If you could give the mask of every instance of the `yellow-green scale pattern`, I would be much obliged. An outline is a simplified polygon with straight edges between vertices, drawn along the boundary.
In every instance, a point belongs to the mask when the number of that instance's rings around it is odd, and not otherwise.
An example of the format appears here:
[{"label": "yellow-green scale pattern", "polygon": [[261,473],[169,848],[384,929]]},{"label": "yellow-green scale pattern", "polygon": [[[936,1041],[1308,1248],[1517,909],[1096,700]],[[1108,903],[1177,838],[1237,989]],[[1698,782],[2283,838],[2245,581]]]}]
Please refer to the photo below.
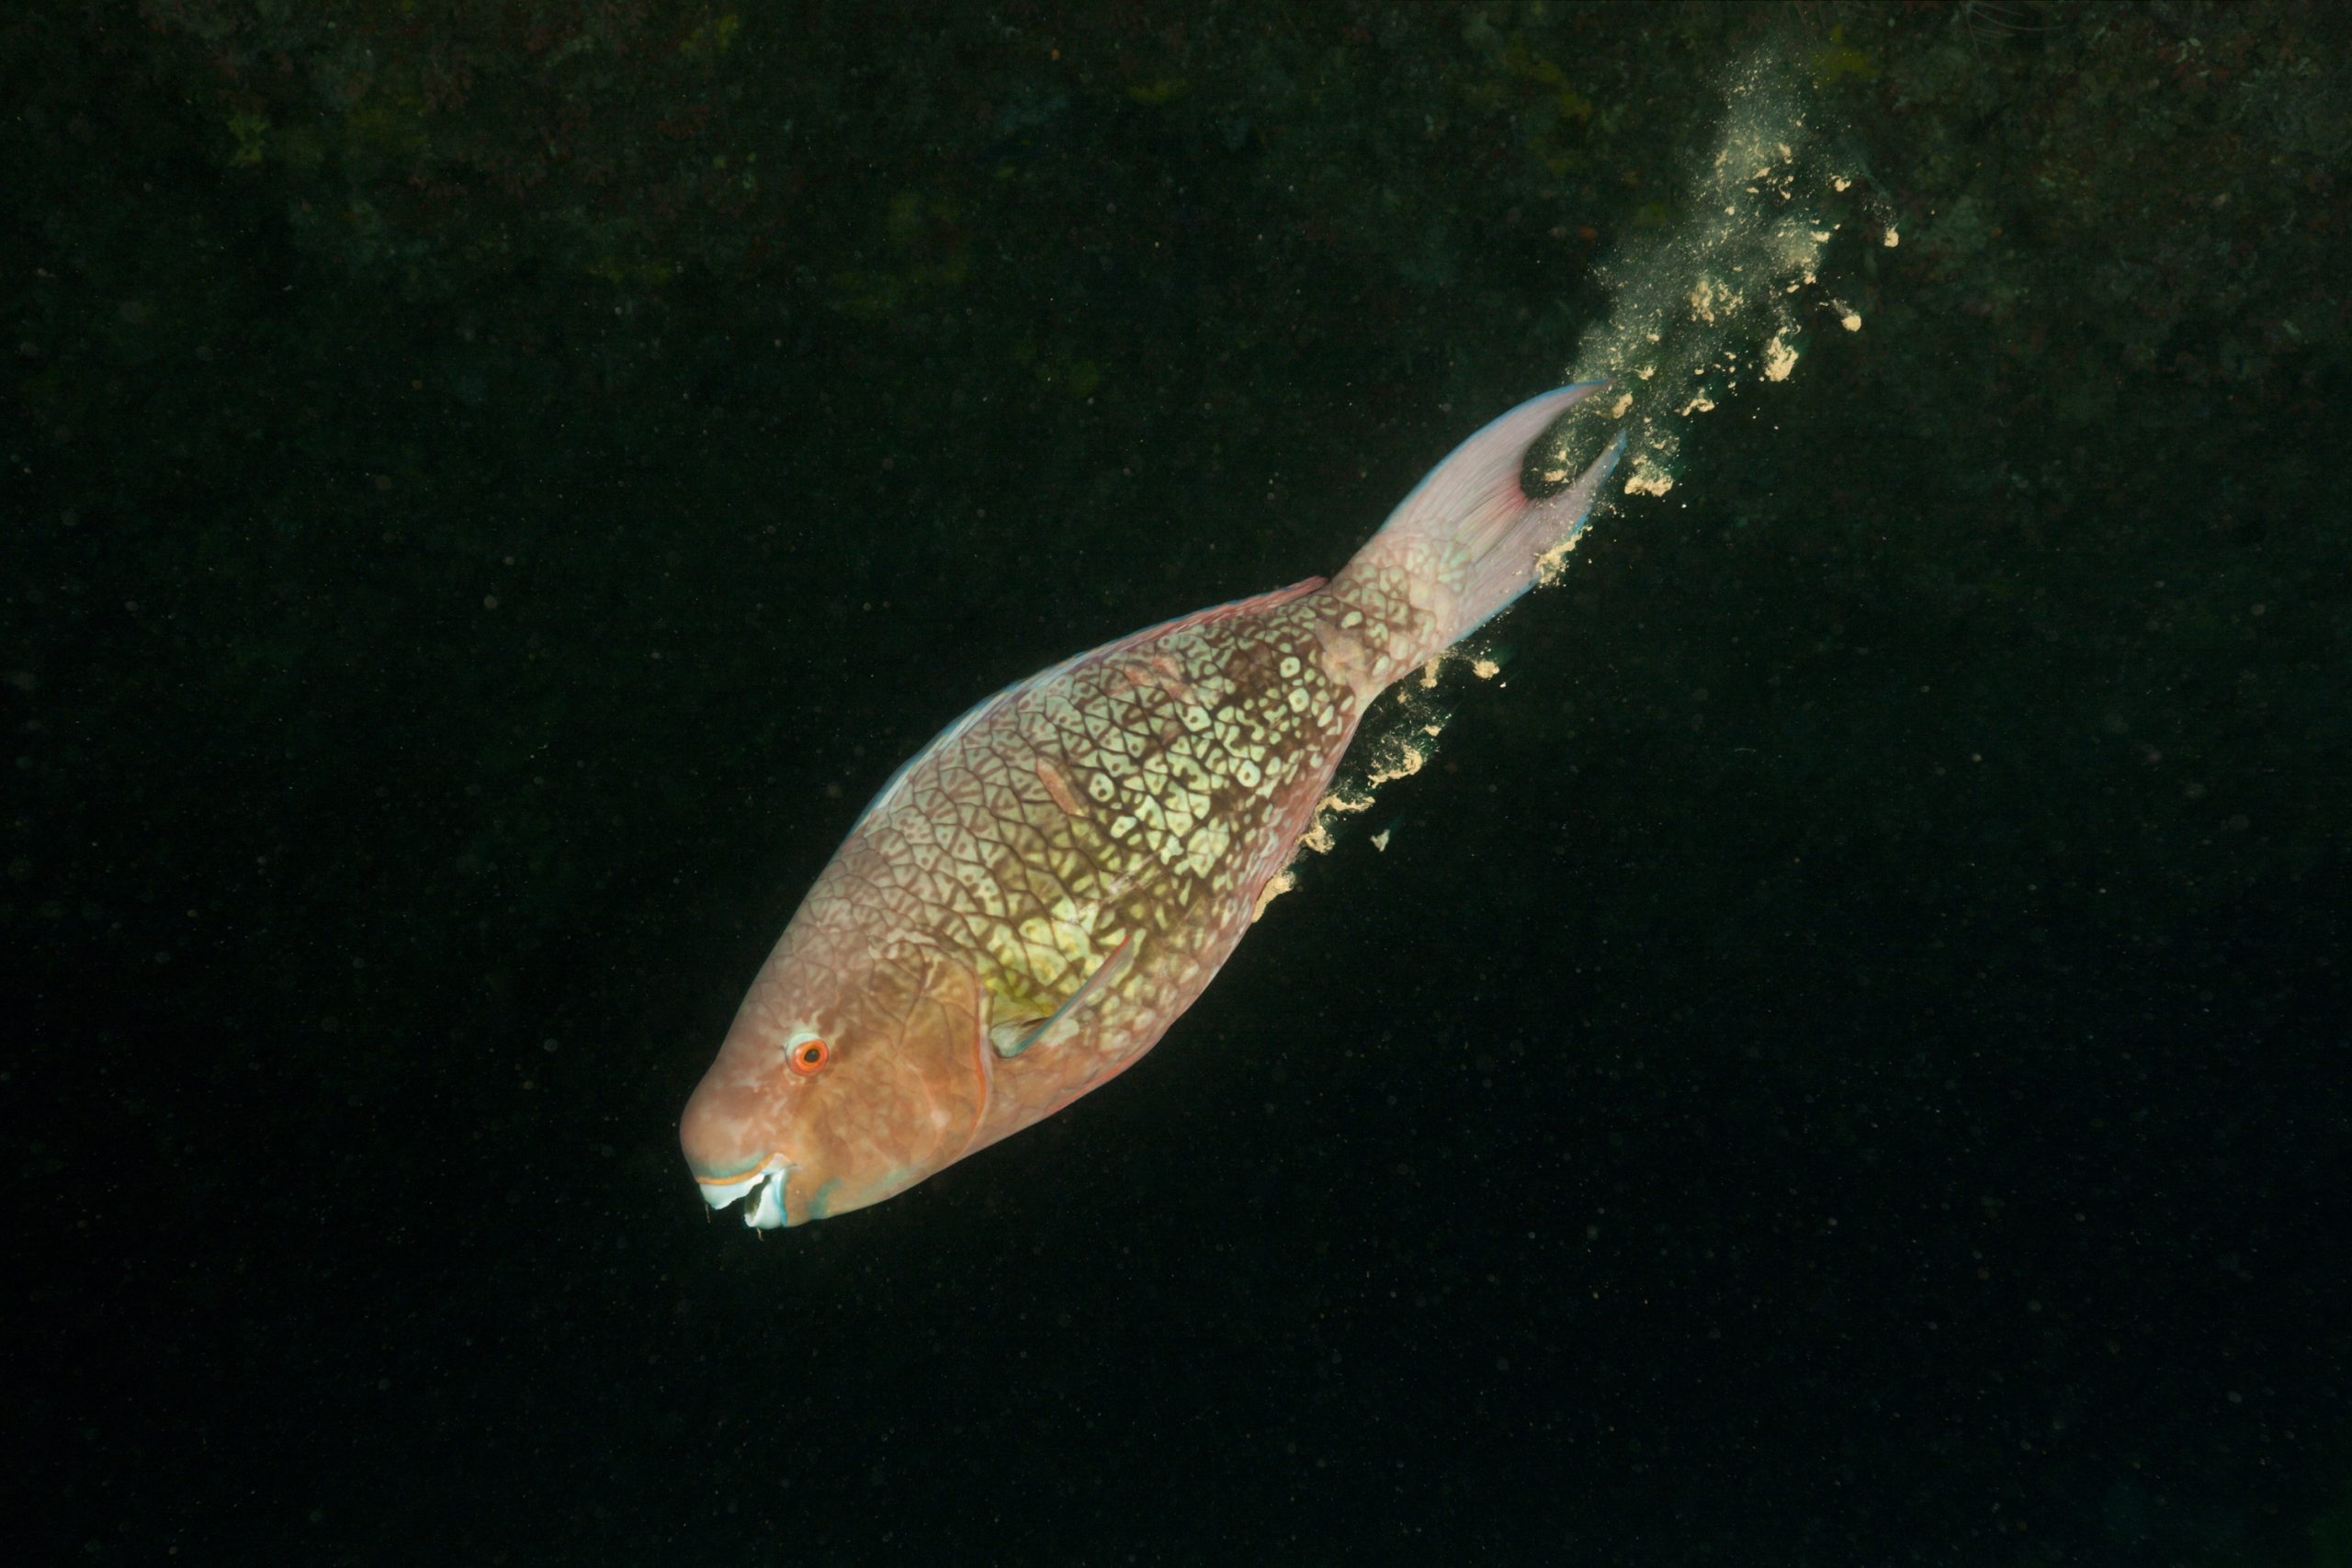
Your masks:
[{"label": "yellow-green scale pattern", "polygon": [[1272,595],[1109,646],[1017,689],[922,754],[853,833],[809,896],[808,946],[888,963],[913,945],[954,955],[978,975],[996,1049],[1012,1050],[1105,965],[1116,964],[1074,1014],[999,1065],[981,1143],[1030,1122],[1098,1084],[1136,1059],[1205,987],[1257,915],[1261,892],[1296,851],[1361,716],[1360,684],[1349,673],[1387,664],[1391,649],[1412,639],[1396,626],[1423,619],[1408,597],[1345,578],[1330,587]]}]

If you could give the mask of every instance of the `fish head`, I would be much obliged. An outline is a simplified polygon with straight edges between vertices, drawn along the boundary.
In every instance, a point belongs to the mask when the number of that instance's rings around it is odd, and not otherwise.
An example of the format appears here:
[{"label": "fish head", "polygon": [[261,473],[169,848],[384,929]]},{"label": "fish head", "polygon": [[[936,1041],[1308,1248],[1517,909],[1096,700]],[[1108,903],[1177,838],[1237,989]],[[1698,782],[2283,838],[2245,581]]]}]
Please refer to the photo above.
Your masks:
[{"label": "fish head", "polygon": [[846,971],[792,950],[782,943],[744,1001],[716,1059],[687,1103],[681,1123],[681,1147],[706,1201],[715,1210],[742,1200],[744,1224],[763,1229],[796,1225],[871,1205],[911,1187],[973,1148],[989,1101],[992,1065],[983,1032],[978,982],[969,967],[930,948],[910,948]]}]

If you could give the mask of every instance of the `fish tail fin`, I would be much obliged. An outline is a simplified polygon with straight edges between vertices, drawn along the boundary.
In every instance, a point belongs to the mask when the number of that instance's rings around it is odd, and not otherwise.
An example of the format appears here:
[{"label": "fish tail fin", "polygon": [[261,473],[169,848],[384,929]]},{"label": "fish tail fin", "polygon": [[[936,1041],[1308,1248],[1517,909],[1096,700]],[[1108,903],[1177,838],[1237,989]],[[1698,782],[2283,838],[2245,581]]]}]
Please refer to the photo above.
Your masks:
[{"label": "fish tail fin", "polygon": [[1540,501],[1527,496],[1519,480],[1527,452],[1556,418],[1607,382],[1593,381],[1559,389],[1521,403],[1469,437],[1424,478],[1325,591],[1363,609],[1367,630],[1356,684],[1376,693],[1501,612],[1542,578],[1545,563],[1573,546],[1585,528],[1592,504],[1625,448],[1623,433],[1569,486]]}]

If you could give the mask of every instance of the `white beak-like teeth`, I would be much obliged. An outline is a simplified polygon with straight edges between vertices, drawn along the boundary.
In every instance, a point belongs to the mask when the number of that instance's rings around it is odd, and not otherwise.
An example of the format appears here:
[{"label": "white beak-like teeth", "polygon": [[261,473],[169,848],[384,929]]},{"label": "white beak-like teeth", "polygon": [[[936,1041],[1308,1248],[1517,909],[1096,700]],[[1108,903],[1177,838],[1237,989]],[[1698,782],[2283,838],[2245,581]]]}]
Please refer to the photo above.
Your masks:
[{"label": "white beak-like teeth", "polygon": [[775,1162],[736,1181],[699,1184],[699,1190],[712,1210],[722,1210],[740,1200],[748,1199],[742,1216],[746,1226],[763,1229],[781,1228],[787,1224],[784,1203],[790,1167],[786,1163]]},{"label": "white beak-like teeth", "polygon": [[784,1227],[786,1224],[784,1203],[788,1168],[777,1168],[763,1173],[757,1179],[758,1188],[756,1201],[746,1207],[743,1217],[746,1226],[764,1229]]},{"label": "white beak-like teeth", "polygon": [[723,1184],[700,1184],[698,1189],[710,1207],[715,1210],[720,1210],[746,1195],[763,1179],[760,1173],[756,1173],[739,1181]]}]

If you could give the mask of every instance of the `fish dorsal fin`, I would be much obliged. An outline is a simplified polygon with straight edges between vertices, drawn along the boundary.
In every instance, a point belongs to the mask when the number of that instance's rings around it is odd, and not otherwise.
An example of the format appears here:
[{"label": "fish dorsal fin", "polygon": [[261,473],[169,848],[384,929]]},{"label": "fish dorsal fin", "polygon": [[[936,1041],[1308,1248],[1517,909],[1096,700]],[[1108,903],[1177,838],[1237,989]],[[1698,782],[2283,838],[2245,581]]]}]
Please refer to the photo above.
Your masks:
[{"label": "fish dorsal fin", "polygon": [[1205,623],[1275,607],[1320,589],[1328,580],[1318,576],[1268,592],[1211,607],[1150,626],[1108,644],[1075,655],[1012,684],[974,705],[908,760],[886,782],[855,819],[850,830],[854,834],[889,803],[914,767],[974,728],[989,715],[1084,662],[1108,659],[1152,640]]},{"label": "fish dorsal fin", "polygon": [[1280,589],[1218,604],[1158,624],[1087,652],[1059,667],[1084,660],[1107,658],[1193,626],[1271,609],[1298,599],[1325,586],[1328,579],[1317,575]]},{"label": "fish dorsal fin", "polygon": [[1051,1014],[1041,1021],[1030,1019],[990,1023],[989,1033],[999,1056],[1010,1061],[1050,1035],[1067,1034],[1085,1010],[1098,1002],[1128,966],[1136,942],[1132,931],[1114,947],[1082,985]]}]

